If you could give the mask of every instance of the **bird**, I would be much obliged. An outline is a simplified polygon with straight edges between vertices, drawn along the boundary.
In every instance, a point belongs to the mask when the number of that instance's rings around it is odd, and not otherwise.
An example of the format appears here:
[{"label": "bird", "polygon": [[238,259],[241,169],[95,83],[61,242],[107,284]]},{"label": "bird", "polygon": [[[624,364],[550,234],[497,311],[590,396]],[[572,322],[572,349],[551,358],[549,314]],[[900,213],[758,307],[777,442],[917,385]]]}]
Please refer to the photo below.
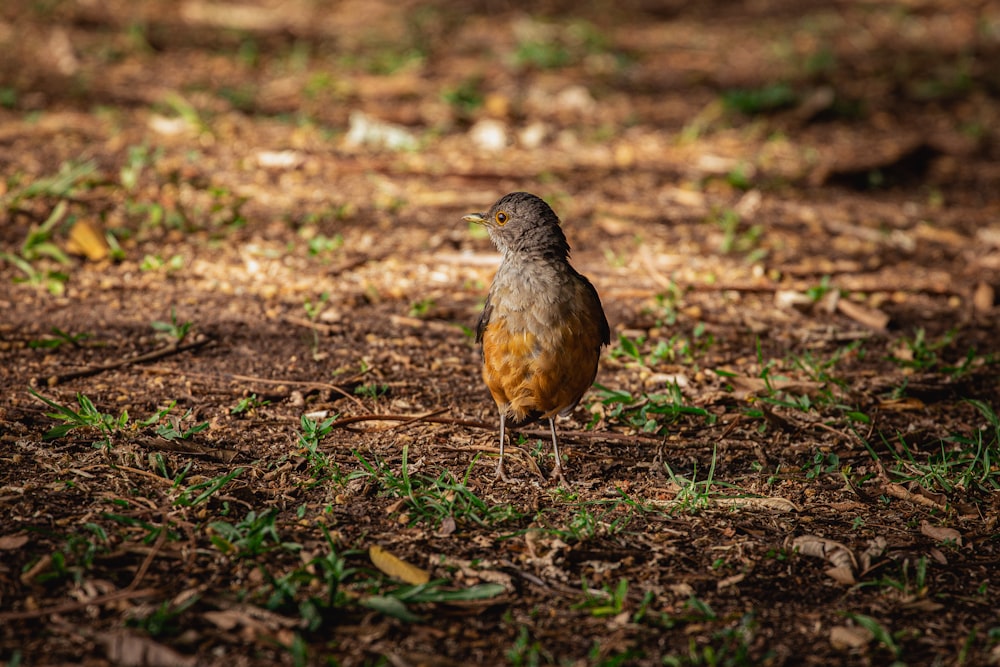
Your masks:
[{"label": "bird", "polygon": [[495,477],[510,482],[503,465],[506,428],[519,429],[540,419],[548,419],[555,461],[551,477],[566,483],[559,453],[555,417],[569,415],[595,380],[602,347],[610,344],[610,328],[598,293],[592,283],[569,264],[570,248],[557,215],[542,198],[526,192],[512,192],[498,199],[487,212],[463,216],[464,221],[484,225],[501,258],[476,327],[476,342],[481,346],[482,376],[499,412],[500,453]]}]

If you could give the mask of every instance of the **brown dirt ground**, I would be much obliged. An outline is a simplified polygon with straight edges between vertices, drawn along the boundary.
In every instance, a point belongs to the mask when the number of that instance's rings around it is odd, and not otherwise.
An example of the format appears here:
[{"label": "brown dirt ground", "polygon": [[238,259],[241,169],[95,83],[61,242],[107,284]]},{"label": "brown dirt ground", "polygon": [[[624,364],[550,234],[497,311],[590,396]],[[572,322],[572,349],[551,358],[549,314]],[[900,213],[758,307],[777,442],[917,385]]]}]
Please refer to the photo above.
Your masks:
[{"label": "brown dirt ground", "polygon": [[[1000,287],[1000,5],[994,1],[664,3],[468,3],[314,2],[6,1],[0,10],[0,253],[0,505],[0,659],[27,664],[889,664],[996,664],[1000,657],[996,461],[986,461],[982,485],[926,472],[992,431],[970,398],[999,409],[996,288]],[[539,476],[552,466],[544,431],[529,430],[510,458],[511,485],[495,482],[496,419],[469,335],[498,257],[460,218],[520,188],[548,198],[564,221],[575,264],[599,288],[617,339],[602,361],[599,384],[635,396],[668,394],[675,380],[691,413],[643,425],[593,391],[562,428],[572,490]],[[56,422],[29,388],[64,406],[88,396],[102,413],[130,416],[103,446],[95,429],[42,440]],[[398,567],[372,564],[373,544],[430,573],[433,593],[500,584],[482,599],[412,598],[400,620]],[[34,281],[9,258],[56,209],[52,243],[71,254],[68,264],[36,258]],[[404,151],[350,138],[351,113],[358,111],[404,129],[419,145]],[[314,454],[300,441],[303,414],[340,417]],[[150,325],[172,313],[194,326],[178,350]],[[86,228],[113,233],[122,255],[98,258],[103,243],[82,238]],[[238,470],[239,474],[198,503],[198,485]],[[266,517],[256,542],[224,531]],[[156,429],[172,422],[179,431],[208,423],[187,439],[166,439]],[[73,166],[86,165],[63,189],[48,179]],[[618,335],[640,341],[641,361],[624,354]],[[836,288],[816,302],[799,297],[825,284]],[[250,395],[265,403],[235,415],[232,408]],[[173,411],[154,425],[138,424],[175,401]],[[475,511],[457,506],[471,494],[484,504]],[[413,490],[400,489],[404,455]]]}]

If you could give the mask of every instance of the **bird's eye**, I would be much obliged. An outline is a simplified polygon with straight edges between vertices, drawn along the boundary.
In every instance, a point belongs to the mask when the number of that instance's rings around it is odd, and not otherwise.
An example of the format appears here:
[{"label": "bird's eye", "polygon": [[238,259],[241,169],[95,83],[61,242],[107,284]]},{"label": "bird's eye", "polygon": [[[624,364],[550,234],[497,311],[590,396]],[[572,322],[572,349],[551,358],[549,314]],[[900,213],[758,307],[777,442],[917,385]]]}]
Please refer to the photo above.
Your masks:
[{"label": "bird's eye", "polygon": [[508,221],[508,216],[504,211],[500,211],[495,214],[495,219],[498,224],[502,226]]}]

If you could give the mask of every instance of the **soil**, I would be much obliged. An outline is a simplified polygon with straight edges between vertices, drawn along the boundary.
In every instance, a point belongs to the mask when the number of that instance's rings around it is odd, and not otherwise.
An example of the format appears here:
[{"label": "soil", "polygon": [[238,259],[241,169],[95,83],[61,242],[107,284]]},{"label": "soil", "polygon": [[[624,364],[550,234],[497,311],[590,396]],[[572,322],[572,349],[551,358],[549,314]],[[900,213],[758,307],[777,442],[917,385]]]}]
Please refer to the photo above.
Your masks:
[{"label": "soil", "polygon": [[[1000,662],[997,328],[1000,269],[1000,3],[988,0],[849,3],[511,2],[216,2],[6,0],[0,14],[0,475],[0,657],[10,664],[437,664],[913,664],[976,665]],[[499,259],[488,238],[461,220],[516,189],[538,193],[560,214],[576,266],[599,290],[613,331],[595,387],[559,428],[568,484],[554,483],[548,432],[536,425],[513,437],[505,483],[494,478],[499,419],[482,381],[472,330]],[[90,425],[51,431],[91,409]]]}]

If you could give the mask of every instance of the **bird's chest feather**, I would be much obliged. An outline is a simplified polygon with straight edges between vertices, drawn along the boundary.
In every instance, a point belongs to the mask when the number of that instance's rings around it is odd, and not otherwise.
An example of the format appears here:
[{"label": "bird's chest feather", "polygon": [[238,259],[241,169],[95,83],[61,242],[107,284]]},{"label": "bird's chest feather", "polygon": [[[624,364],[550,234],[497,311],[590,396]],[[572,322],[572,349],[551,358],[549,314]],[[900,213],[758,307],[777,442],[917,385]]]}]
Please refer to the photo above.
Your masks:
[{"label": "bird's chest feather", "polygon": [[491,316],[482,334],[484,378],[498,404],[508,404],[549,412],[574,404],[593,380],[600,344],[595,342],[596,330],[588,315],[594,304],[589,303],[590,294],[571,272],[562,272],[543,266],[517,271],[505,266],[499,270],[490,291]]},{"label": "bird's chest feather", "polygon": [[490,299],[493,309],[491,320],[501,324],[511,336],[520,335],[537,340],[546,338],[572,308],[575,295],[573,282],[565,271],[559,271],[560,266],[541,263],[530,265],[521,265],[504,263],[497,272],[490,290]]}]

